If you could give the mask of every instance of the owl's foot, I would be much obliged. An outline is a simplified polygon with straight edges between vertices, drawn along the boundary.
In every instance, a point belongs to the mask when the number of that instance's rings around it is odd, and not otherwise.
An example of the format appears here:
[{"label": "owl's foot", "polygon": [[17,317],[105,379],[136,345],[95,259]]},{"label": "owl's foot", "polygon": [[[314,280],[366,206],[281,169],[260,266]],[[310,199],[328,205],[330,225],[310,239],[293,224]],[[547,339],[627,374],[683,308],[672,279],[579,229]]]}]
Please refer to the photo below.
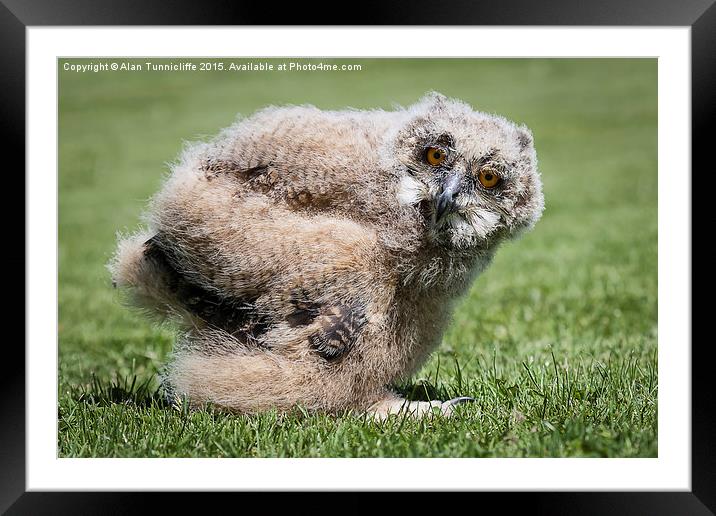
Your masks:
[{"label": "owl's foot", "polygon": [[410,401],[400,398],[394,398],[383,400],[372,405],[368,410],[368,414],[376,420],[383,420],[392,414],[406,415],[412,417],[419,418],[433,414],[440,414],[446,417],[451,416],[455,407],[464,403],[475,402],[474,398],[464,396],[452,399],[444,402],[439,400],[425,401]]}]

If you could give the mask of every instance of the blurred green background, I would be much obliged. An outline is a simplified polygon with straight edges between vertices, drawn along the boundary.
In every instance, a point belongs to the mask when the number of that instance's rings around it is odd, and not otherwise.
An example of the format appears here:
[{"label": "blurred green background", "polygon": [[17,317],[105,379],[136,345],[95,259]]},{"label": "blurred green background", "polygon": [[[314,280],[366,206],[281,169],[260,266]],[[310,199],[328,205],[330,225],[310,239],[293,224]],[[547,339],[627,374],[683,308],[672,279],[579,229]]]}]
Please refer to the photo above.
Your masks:
[{"label": "blurred green background", "polygon": [[[450,59],[260,60],[278,65],[283,62],[360,64],[361,71],[261,72],[201,71],[192,72],[108,71],[82,73],[63,70],[69,64],[113,61],[59,60],[59,455],[73,456],[657,456],[657,60],[649,59]],[[390,107],[410,104],[431,89],[468,102],[477,110],[498,113],[532,128],[545,190],[546,210],[533,232],[500,250],[492,267],[476,281],[468,297],[460,303],[441,347],[411,384],[400,387],[412,396],[466,394],[479,398],[452,420],[375,425],[351,417],[233,416],[163,406],[156,392],[156,374],[172,346],[172,328],[158,327],[123,305],[121,296],[112,289],[105,265],[115,248],[116,232],[136,230],[147,200],[158,188],[185,141],[207,138],[234,121],[238,113],[246,115],[268,104],[312,104],[325,109]],[[243,59],[201,61],[247,63]]]}]

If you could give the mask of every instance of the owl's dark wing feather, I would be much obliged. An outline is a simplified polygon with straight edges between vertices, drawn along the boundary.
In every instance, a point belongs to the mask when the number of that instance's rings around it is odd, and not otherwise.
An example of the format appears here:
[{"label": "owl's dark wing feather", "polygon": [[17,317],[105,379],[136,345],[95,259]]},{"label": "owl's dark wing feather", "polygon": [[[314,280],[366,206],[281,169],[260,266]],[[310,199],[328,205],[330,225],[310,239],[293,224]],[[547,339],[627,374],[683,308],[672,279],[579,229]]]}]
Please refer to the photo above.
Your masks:
[{"label": "owl's dark wing feather", "polygon": [[317,353],[327,360],[334,360],[346,354],[356,342],[366,321],[363,311],[356,305],[352,306],[336,305],[323,310],[322,314],[317,319],[318,329],[309,338],[309,343]]},{"label": "owl's dark wing feather", "polygon": [[226,331],[243,343],[251,343],[258,342],[260,337],[269,327],[267,319],[259,313],[255,305],[256,298],[222,296],[198,283],[178,269],[170,247],[163,243],[160,235],[156,235],[144,243],[144,258],[152,263],[154,269],[161,272],[166,294],[180,310],[184,310],[206,323],[209,327]]},{"label": "owl's dark wing feather", "polygon": [[357,340],[366,322],[365,310],[360,303],[323,305],[310,301],[307,296],[305,291],[296,291],[291,294],[291,303],[294,309],[286,319],[290,327],[305,326],[310,326],[315,329],[308,337],[310,346],[320,355],[327,360],[332,361],[346,354],[353,346]]},{"label": "owl's dark wing feather", "polygon": [[237,161],[225,159],[207,159],[201,162],[201,169],[207,179],[211,179],[218,176],[229,174],[235,175],[247,181],[254,179],[267,172],[269,165],[258,165],[250,167],[246,167]]},{"label": "owl's dark wing feather", "polygon": [[333,209],[348,209],[353,217],[359,219],[372,219],[377,209],[377,203],[386,189],[386,184],[379,184],[375,181],[364,181],[363,176],[353,170],[349,173],[336,169],[318,171],[308,167],[304,168],[291,167],[285,164],[267,161],[247,166],[238,160],[213,158],[202,161],[200,167],[208,181],[220,176],[230,177],[236,181],[238,190],[246,192],[257,192],[279,201],[294,210],[329,211]]}]

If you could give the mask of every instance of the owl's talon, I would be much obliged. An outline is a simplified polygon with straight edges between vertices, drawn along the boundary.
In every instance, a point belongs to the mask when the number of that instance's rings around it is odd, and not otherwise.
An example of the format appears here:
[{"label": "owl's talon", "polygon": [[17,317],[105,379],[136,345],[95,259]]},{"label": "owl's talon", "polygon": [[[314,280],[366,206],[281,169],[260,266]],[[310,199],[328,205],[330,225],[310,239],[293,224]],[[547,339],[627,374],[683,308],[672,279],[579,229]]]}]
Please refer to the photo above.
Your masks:
[{"label": "owl's talon", "polygon": [[476,399],[468,396],[461,396],[446,401],[442,403],[442,407],[450,406],[454,406],[466,403],[478,401]]},{"label": "owl's talon", "polygon": [[441,404],[441,412],[446,416],[451,416],[454,409],[457,406],[467,403],[475,402],[477,400],[471,397],[465,396],[460,396],[446,401]]}]

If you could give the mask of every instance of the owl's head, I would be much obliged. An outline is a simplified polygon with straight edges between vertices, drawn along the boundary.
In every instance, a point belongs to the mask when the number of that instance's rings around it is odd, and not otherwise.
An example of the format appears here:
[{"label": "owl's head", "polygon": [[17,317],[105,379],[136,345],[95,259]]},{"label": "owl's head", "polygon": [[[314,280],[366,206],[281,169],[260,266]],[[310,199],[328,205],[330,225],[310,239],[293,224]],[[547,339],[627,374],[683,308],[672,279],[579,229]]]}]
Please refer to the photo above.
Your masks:
[{"label": "owl's head", "polygon": [[532,134],[526,127],[517,125],[502,117],[476,111],[463,102],[447,98],[437,93],[431,93],[407,110],[403,122],[391,139],[393,167],[398,173],[397,197],[401,205],[413,207],[424,220],[429,238],[435,243],[457,249],[487,249],[532,227],[542,215],[544,201]]}]

